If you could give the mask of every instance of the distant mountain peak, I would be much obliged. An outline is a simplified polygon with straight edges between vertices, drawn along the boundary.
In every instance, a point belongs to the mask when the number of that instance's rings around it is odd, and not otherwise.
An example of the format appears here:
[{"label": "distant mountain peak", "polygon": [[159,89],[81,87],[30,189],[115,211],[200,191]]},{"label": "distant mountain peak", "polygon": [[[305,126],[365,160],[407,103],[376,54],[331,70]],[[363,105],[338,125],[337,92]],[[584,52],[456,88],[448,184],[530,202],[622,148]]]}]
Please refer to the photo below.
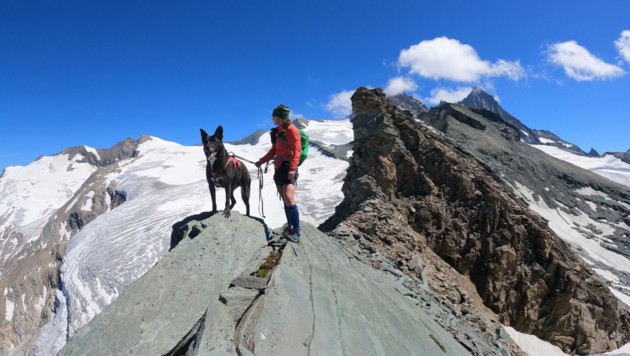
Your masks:
[{"label": "distant mountain peak", "polygon": [[468,97],[475,96],[486,96],[491,98],[496,101],[496,99],[495,98],[480,87],[477,86],[476,88],[475,86],[469,94]]},{"label": "distant mountain peak", "polygon": [[587,154],[587,156],[592,157],[599,157],[600,155],[596,149],[595,148],[591,148],[591,149]]},{"label": "distant mountain peak", "polygon": [[485,91],[480,87],[474,87],[467,97],[460,101],[460,104],[471,107],[477,107],[487,109],[493,111],[498,114],[507,113],[500,105],[493,95],[491,95]]},{"label": "distant mountain peak", "polygon": [[428,111],[428,108],[421,100],[411,96],[410,96],[403,93],[391,96],[387,96],[388,101],[403,110],[408,110],[414,114],[417,115]]}]

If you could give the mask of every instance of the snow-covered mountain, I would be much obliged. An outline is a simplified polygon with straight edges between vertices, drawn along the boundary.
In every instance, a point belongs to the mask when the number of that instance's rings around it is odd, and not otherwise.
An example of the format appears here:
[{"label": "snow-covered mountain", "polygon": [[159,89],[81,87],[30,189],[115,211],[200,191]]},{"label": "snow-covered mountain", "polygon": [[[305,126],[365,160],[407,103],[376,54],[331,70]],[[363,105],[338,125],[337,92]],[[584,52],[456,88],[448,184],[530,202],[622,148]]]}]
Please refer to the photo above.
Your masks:
[{"label": "snow-covered mountain", "polygon": [[[170,246],[172,225],[187,218],[210,210],[211,202],[205,178],[205,159],[200,146],[184,146],[154,137],[144,137],[139,140],[126,140],[115,148],[104,150],[82,147],[70,149],[51,157],[43,157],[25,167],[9,167],[0,179],[0,257],[2,264],[0,287],[5,295],[0,301],[0,354],[20,355],[32,352],[37,355],[54,354],[73,335],[122,293],[131,283],[144,274],[166,254]],[[577,177],[590,174],[581,167],[604,177],[591,189],[561,190],[562,199],[548,191],[555,188],[514,174],[518,169],[513,160],[477,157],[505,179],[510,189],[527,201],[531,209],[549,221],[549,226],[593,265],[619,299],[630,305],[630,255],[621,239],[630,236],[629,206],[630,165],[609,156],[594,158],[571,154],[548,145],[538,145],[541,157],[555,156],[578,166],[570,171]],[[342,187],[352,153],[353,129],[351,119],[341,120],[300,120],[299,124],[309,133],[312,146],[309,157],[300,168],[297,196],[302,220],[317,226],[329,218],[343,199]],[[245,163],[252,175],[251,214],[263,219],[270,228],[280,227],[286,221],[272,179],[272,170],[260,177],[253,164]],[[264,130],[238,142],[225,144],[228,150],[239,156],[255,161],[270,148],[269,136]],[[450,108],[442,113],[474,119],[489,128],[498,122],[495,117],[483,117],[484,112]],[[464,147],[481,133],[464,124],[465,131],[449,130],[455,135],[448,139]],[[497,137],[510,137],[509,127],[496,132]],[[217,200],[220,207],[225,198],[223,190],[218,189]],[[237,198],[236,210],[244,214],[244,204]],[[608,179],[626,186],[608,188]],[[262,205],[259,199],[258,182],[262,182]],[[449,123],[451,129],[462,122],[456,120]],[[576,201],[575,206],[569,206],[567,201]],[[411,111],[408,104],[402,109]]]}]

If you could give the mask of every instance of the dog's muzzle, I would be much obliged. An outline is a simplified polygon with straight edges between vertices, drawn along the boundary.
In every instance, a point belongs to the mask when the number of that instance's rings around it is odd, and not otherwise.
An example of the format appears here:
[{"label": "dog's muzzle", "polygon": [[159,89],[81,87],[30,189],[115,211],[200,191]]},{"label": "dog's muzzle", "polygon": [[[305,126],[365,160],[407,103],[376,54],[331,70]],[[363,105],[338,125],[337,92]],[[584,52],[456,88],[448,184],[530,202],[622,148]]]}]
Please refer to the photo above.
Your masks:
[{"label": "dog's muzzle", "polygon": [[210,154],[207,158],[208,161],[210,161],[214,159],[216,157],[217,153],[215,150],[214,152],[210,153]]}]

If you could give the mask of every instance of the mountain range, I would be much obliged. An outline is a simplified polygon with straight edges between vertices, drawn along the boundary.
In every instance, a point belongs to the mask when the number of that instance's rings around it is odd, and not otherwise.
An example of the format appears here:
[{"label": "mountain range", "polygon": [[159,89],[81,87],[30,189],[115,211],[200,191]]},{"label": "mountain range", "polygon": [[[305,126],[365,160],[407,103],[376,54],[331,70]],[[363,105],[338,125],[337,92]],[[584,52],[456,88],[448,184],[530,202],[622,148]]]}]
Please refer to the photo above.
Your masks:
[{"label": "mountain range", "polygon": [[[26,167],[8,167],[0,179],[0,257],[2,261],[0,315],[1,354],[93,354],[97,352],[188,354],[223,353],[254,354],[287,353],[400,354],[441,349],[449,354],[518,354],[529,345],[512,343],[522,334],[535,335],[567,353],[590,354],[618,349],[630,341],[627,306],[630,302],[630,166],[627,153],[589,154],[549,132],[529,128],[508,113],[488,94],[477,88],[459,104],[444,103],[429,109],[417,99],[403,95],[388,98],[378,89],[359,88],[353,97],[353,115],[346,120],[299,120],[295,123],[309,132],[312,149],[301,170],[297,191],[302,220],[306,223],[305,243],[280,249],[267,248],[266,241],[285,221],[269,172],[260,174],[253,166],[247,168],[263,190],[252,189],[252,219],[238,217],[228,220],[204,213],[211,206],[204,173],[205,159],[200,146],[184,146],[152,137],[125,140],[110,149],[69,148],[52,157],[41,157]],[[254,161],[271,147],[267,131],[259,131],[242,140],[226,144],[229,151]],[[266,259],[277,254],[271,273],[255,289],[233,281],[249,278]],[[205,289],[179,273],[192,270],[195,262],[215,272],[198,277]],[[302,321],[283,311],[299,307],[311,311]],[[205,265],[204,255],[224,262]],[[409,329],[409,333],[389,334],[390,329]],[[244,205],[239,201],[234,209],[244,213]]]}]

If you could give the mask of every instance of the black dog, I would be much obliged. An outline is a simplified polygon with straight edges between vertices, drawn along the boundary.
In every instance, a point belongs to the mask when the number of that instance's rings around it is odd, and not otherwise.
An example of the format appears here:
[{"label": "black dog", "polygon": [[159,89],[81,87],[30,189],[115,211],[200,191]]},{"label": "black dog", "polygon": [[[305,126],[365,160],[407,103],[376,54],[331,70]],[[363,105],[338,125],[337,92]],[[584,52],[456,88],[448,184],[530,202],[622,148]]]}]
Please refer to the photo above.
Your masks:
[{"label": "black dog", "polygon": [[222,141],[223,137],[223,127],[219,125],[214,134],[210,136],[202,129],[200,128],[204,151],[207,159],[206,174],[212,200],[213,207],[212,212],[214,215],[217,211],[215,187],[225,187],[226,203],[223,214],[227,219],[230,215],[230,211],[236,203],[233,192],[236,188],[241,187],[241,195],[246,207],[246,215],[249,216],[250,212],[249,202],[251,179],[249,172],[242,162],[229,155],[224,146]]}]

